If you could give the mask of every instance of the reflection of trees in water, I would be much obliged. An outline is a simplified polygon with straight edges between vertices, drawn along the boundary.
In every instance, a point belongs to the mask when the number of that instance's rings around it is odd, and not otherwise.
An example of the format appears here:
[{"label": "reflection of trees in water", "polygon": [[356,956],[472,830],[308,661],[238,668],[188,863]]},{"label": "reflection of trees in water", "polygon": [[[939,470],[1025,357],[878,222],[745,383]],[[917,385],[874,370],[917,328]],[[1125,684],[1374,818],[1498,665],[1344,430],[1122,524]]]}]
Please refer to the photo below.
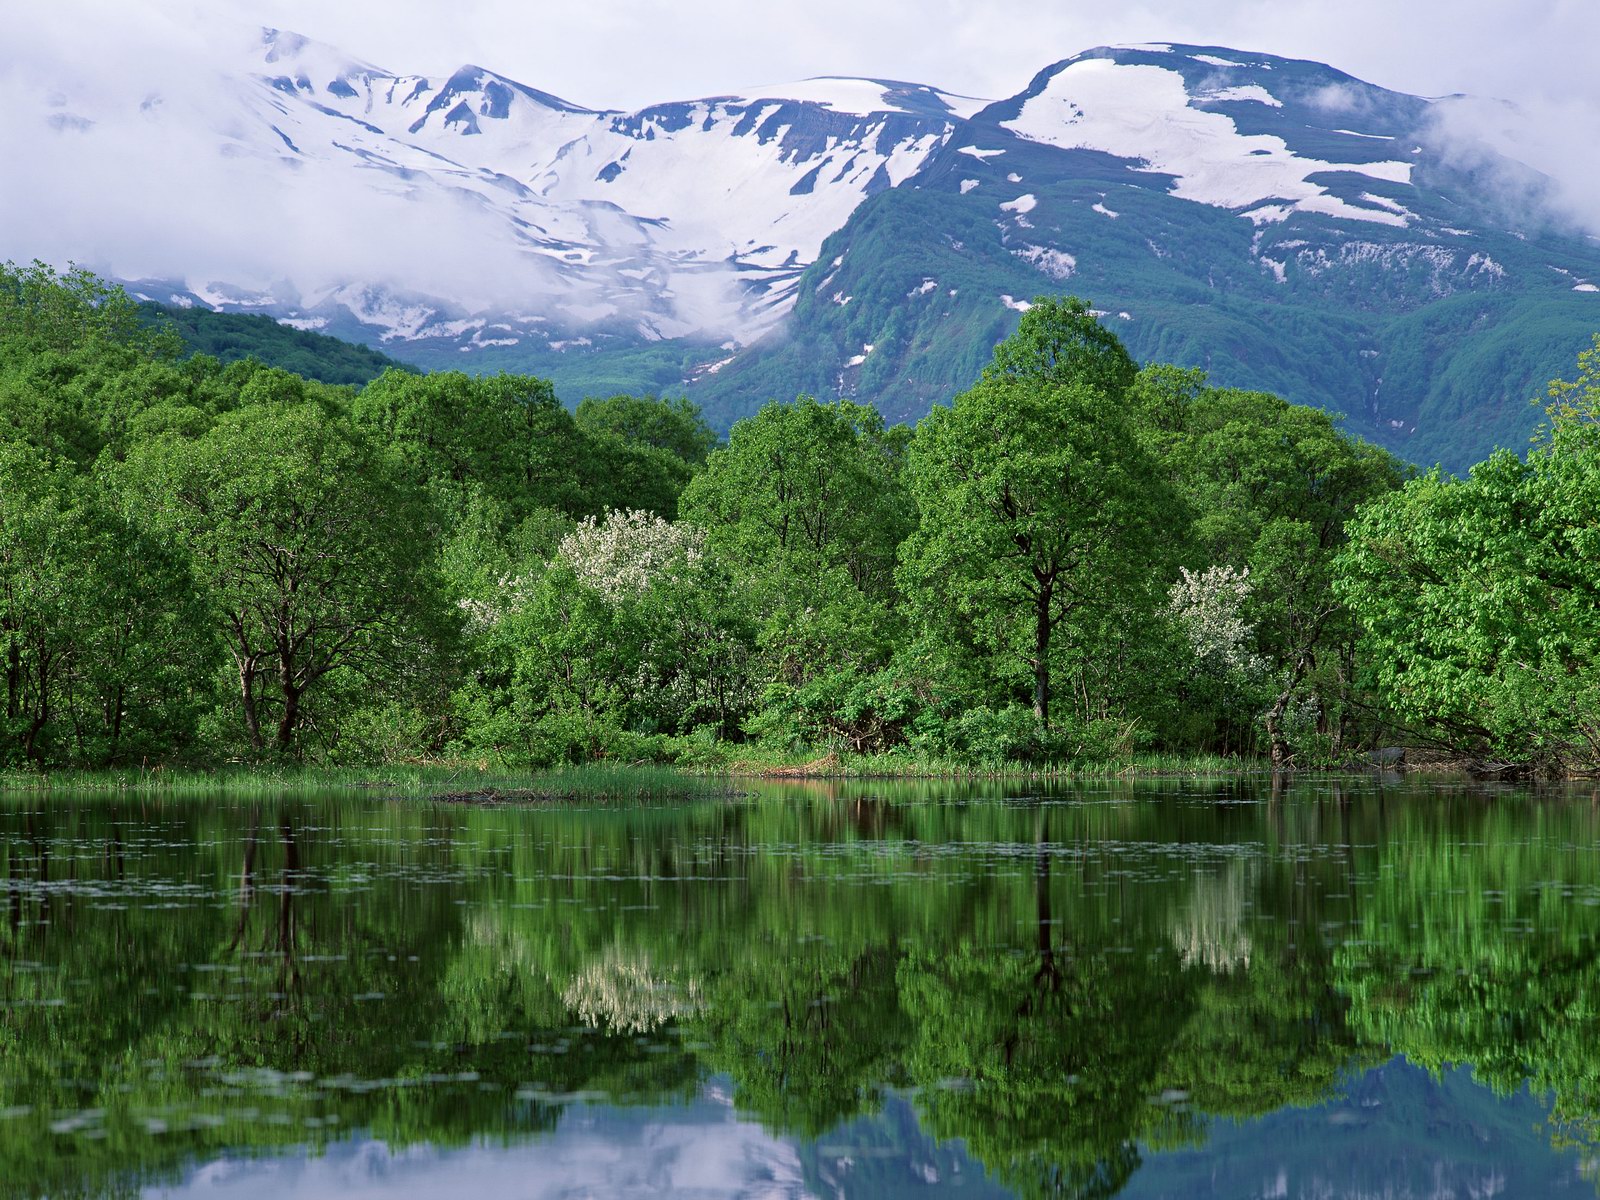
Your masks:
[{"label": "reflection of trees in water", "polygon": [[[32,1106],[32,1115],[0,1124],[0,1157],[21,1183],[0,1185],[0,1198],[165,1168],[224,1144],[274,1148],[364,1125],[395,1142],[453,1142],[550,1126],[566,1093],[591,1090],[644,1103],[689,1095],[708,1071],[733,1076],[737,1105],[778,1132],[817,1136],[880,1105],[887,1087],[906,1087],[930,1135],[958,1139],[1011,1186],[1034,1195],[1112,1196],[1139,1166],[1139,1148],[1188,1145],[1205,1136],[1199,1113],[1246,1116],[1329,1098],[1346,1070],[1402,1051],[1419,1063],[1471,1062],[1494,1084],[1552,1090],[1560,1136],[1591,1146],[1600,1107],[1600,908],[1599,815],[1584,808],[1428,797],[1424,804],[1288,794],[1280,804],[923,804],[837,784],[837,794],[650,813],[447,811],[399,805],[262,803],[245,809],[87,805],[0,812],[0,865],[11,914],[0,944],[0,1108]],[[106,1138],[50,1155],[49,1115],[104,1108]],[[183,1121],[255,1106],[261,1118],[208,1132]],[[246,1065],[277,1081],[269,1093],[242,1082]],[[140,1133],[152,1115],[173,1129],[160,1140]]]},{"label": "reflection of trees in water", "polygon": [[1139,1165],[1138,1140],[1177,1144],[1196,1136],[1187,1113],[1149,1103],[1161,1090],[1161,1068],[1193,1007],[1194,988],[1173,951],[1132,929],[1133,944],[1113,933],[1122,897],[1083,904],[1081,869],[1066,882],[1056,878],[1051,814],[1040,812],[1034,820],[1035,853],[1026,885],[1017,887],[1017,901],[1032,892],[1027,937],[1006,946],[923,944],[904,955],[899,969],[900,996],[914,1033],[904,1061],[911,1081],[920,1088],[916,1103],[931,1134],[960,1139],[1006,1183],[1027,1195],[1094,1197],[1115,1195]]}]

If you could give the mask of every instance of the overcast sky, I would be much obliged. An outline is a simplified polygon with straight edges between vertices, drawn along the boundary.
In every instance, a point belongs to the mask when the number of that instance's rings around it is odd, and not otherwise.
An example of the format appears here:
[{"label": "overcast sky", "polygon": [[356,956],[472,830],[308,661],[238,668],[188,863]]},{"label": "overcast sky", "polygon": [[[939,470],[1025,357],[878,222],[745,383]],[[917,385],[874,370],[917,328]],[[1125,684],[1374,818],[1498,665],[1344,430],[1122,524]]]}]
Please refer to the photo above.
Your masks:
[{"label": "overcast sky", "polygon": [[868,75],[929,83],[968,94],[997,97],[1014,93],[1042,66],[1097,44],[1139,41],[1202,42],[1317,59],[1384,86],[1426,95],[1467,92],[1538,104],[1600,99],[1594,52],[1600,41],[1600,4],[1595,0],[1062,0],[569,0],[454,0],[213,0],[213,4],[338,45],[355,55],[400,72],[437,73],[471,61],[590,107],[629,107],[826,74]]}]

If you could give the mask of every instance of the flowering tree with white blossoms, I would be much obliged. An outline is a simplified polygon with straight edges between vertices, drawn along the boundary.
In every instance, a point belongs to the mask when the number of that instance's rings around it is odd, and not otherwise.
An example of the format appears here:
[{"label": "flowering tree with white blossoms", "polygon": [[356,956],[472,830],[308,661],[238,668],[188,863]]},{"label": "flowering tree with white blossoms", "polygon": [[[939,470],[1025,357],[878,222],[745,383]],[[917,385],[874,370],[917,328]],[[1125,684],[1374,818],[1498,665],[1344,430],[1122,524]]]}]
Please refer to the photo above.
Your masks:
[{"label": "flowering tree with white blossoms", "polygon": [[[669,576],[679,580],[703,560],[705,533],[695,526],[672,523],[642,509],[608,511],[603,519],[587,517],[559,543],[554,561],[570,568],[577,579],[612,604],[642,594],[653,584]],[[538,580],[538,572],[502,575],[489,598],[466,597],[458,601],[469,633],[483,633],[499,625],[511,613],[520,610],[532,600]]]},{"label": "flowering tree with white blossoms", "polygon": [[[1255,590],[1249,569],[1216,564],[1200,572],[1181,568],[1179,578],[1169,589],[1166,613],[1179,647],[1177,686],[1181,700],[1177,714],[1201,739],[1212,744],[1250,744],[1257,721],[1270,696],[1273,672],[1270,662],[1257,651],[1258,631],[1248,616]],[[1187,666],[1182,666],[1184,649],[1187,653]]]},{"label": "flowering tree with white blossoms", "polygon": [[1252,677],[1260,676],[1265,669],[1265,662],[1248,647],[1255,629],[1242,615],[1252,591],[1248,568],[1241,570],[1228,565],[1214,565],[1199,573],[1181,567],[1180,578],[1169,590],[1168,610],[1186,637],[1197,661],[1218,673],[1237,672]]},{"label": "flowering tree with white blossoms", "polygon": [[640,737],[687,736],[710,727],[714,736],[734,736],[759,696],[748,662],[753,633],[731,583],[705,548],[706,533],[695,524],[670,522],[648,511],[616,510],[583,521],[559,539],[548,561],[499,578],[482,599],[461,604],[483,665],[459,698],[464,712],[497,714],[472,724],[472,751],[521,761],[552,762],[615,754],[636,757],[659,752],[660,747],[641,747]]},{"label": "flowering tree with white blossoms", "polygon": [[705,531],[687,523],[672,523],[650,512],[639,510],[608,510],[603,519],[588,517],[559,543],[556,559],[570,568],[580,581],[612,603],[643,593],[665,576],[680,578],[694,569],[704,558]]},{"label": "flowering tree with white blossoms", "polygon": [[748,676],[746,639],[734,635],[728,621],[730,606],[716,599],[728,584],[715,578],[715,567],[707,559],[705,530],[687,521],[669,522],[648,511],[620,510],[587,519],[560,542],[552,566],[566,566],[580,585],[600,598],[613,615],[612,644],[625,640],[634,650],[630,669],[616,677],[634,720],[655,727],[714,719],[724,727],[755,700],[755,682]]}]

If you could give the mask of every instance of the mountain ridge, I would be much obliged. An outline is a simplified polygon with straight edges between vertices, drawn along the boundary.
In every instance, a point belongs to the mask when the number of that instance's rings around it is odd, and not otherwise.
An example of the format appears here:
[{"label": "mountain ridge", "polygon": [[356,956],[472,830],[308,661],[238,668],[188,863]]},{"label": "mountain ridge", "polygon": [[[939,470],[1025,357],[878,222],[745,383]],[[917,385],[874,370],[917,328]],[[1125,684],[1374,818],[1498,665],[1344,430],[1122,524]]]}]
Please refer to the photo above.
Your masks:
[{"label": "mountain ridge", "polygon": [[[964,386],[1036,294],[1075,289],[1100,305],[1136,354],[1207,367],[1220,383],[1265,388],[1347,413],[1354,429],[1415,458],[1456,463],[1495,441],[1516,443],[1531,421],[1525,400],[1570,361],[1575,341],[1600,323],[1597,244],[1540,214],[1540,176],[1452,139],[1436,115],[1452,104],[1380,88],[1323,64],[1225,47],[1158,43],[1093,48],[1043,67],[1017,95],[987,102],[912,82],[831,76],[625,111],[587,108],[470,63],[445,76],[399,75],[289,31],[263,30],[249,67],[224,74],[218,195],[266,194],[342,221],[358,248],[367,228],[393,233],[394,263],[377,246],[305,264],[292,241],[258,247],[259,270],[107,272],[155,302],[268,313],[293,325],[360,341],[424,366],[545,373],[572,401],[593,390],[688,391],[723,426],[764,401],[805,391],[875,401],[895,419],[911,419]],[[66,105],[58,145],[90,147],[111,116]],[[162,133],[163,105],[153,105],[139,136]]]}]

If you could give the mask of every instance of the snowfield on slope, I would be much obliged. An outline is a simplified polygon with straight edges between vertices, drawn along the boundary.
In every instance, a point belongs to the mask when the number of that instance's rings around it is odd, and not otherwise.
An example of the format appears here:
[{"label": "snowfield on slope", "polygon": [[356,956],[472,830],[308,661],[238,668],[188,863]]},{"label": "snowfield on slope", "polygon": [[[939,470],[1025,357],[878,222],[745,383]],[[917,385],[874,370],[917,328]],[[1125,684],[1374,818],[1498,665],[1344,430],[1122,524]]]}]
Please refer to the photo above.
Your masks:
[{"label": "snowfield on slope", "polygon": [[1182,74],[1162,67],[1120,64],[1105,58],[1076,61],[1051,78],[1042,92],[1026,101],[1017,117],[1002,124],[1023,138],[1067,149],[1091,149],[1143,163],[1142,170],[1174,176],[1173,195],[1237,212],[1257,208],[1266,222],[1285,219],[1291,211],[1319,212],[1334,217],[1404,227],[1408,218],[1387,208],[1355,205],[1337,197],[1308,177],[1325,172],[1350,172],[1391,183],[1410,183],[1413,164],[1406,162],[1343,164],[1296,156],[1279,136],[1241,134],[1229,115],[1192,107],[1191,98],[1265,101],[1253,93],[1247,96],[1215,93],[1191,97]]}]

